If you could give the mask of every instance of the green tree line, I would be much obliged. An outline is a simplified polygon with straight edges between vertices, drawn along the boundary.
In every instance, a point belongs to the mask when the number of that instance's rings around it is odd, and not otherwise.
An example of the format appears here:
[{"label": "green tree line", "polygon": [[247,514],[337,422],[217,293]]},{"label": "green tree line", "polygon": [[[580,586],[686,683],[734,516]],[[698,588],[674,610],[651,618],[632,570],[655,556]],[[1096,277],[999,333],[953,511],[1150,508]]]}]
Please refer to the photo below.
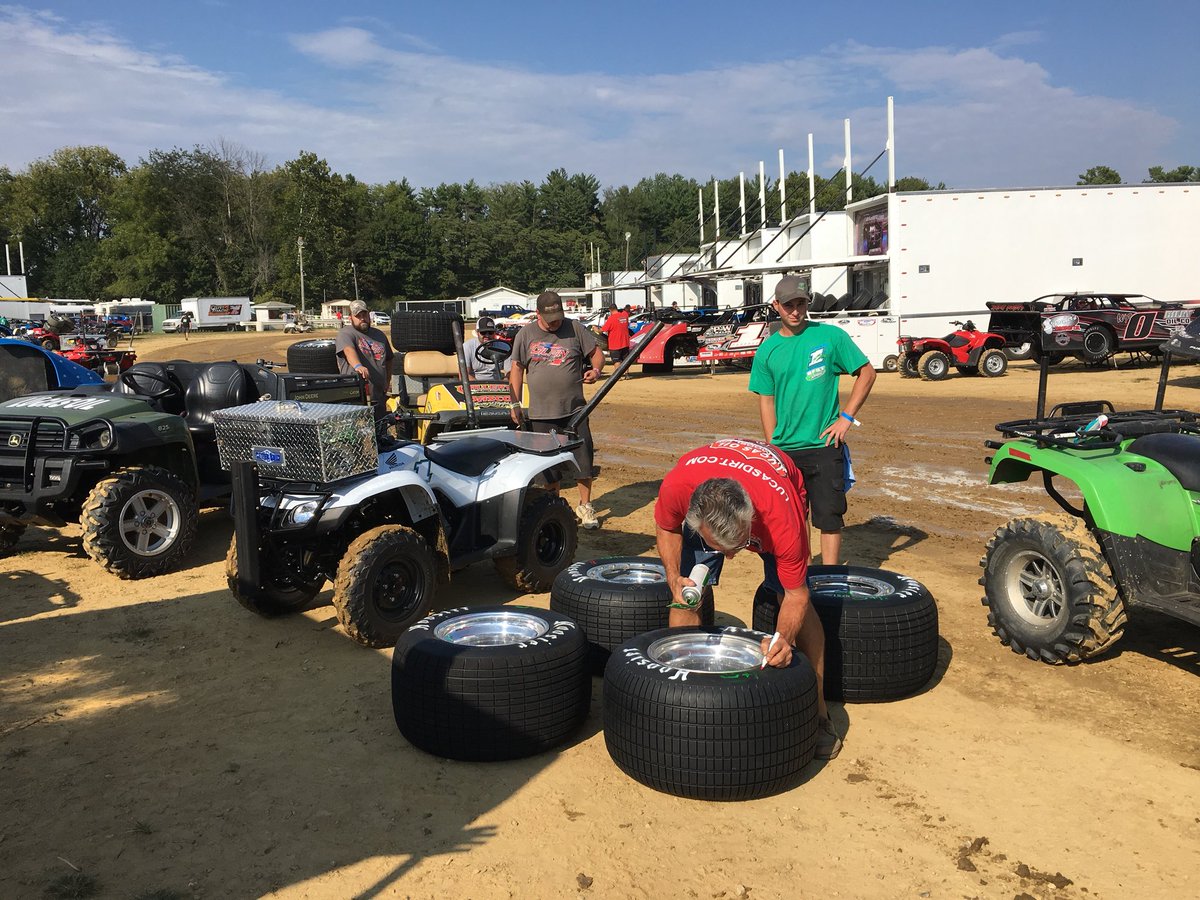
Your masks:
[{"label": "green tree line", "polygon": [[[593,175],[555,169],[540,182],[448,183],[417,189],[404,179],[373,185],[336,171],[310,151],[271,169],[255,152],[223,142],[213,146],[153,151],[132,167],[104,146],[65,147],[15,173],[0,166],[0,243],[23,242],[30,292],[37,296],[100,298],[135,296],[169,303],[193,295],[242,295],[296,302],[300,295],[299,238],[303,239],[304,285],[310,300],[355,295],[378,306],[393,300],[446,298],[470,294],[501,283],[531,293],[549,286],[580,286],[596,251],[601,271],[640,268],[647,255],[696,250],[699,244],[698,198],[703,190],[706,239],[737,236],[742,229],[738,178],[719,180],[720,222],[713,215],[714,184],[662,172],[630,185],[603,188]],[[818,210],[838,210],[845,206],[844,173],[814,179]],[[809,207],[807,174],[792,172],[786,178],[787,215],[793,216]],[[757,174],[746,180],[746,230],[762,225]],[[853,173],[853,198],[859,200],[883,193],[887,187],[868,175]],[[766,179],[767,225],[780,221],[778,181]],[[934,186],[922,178],[905,177],[896,184],[899,190],[925,190]],[[1093,167],[1083,178],[1120,177],[1108,167]],[[1183,169],[1164,173],[1159,167],[1150,173],[1172,181]]]}]

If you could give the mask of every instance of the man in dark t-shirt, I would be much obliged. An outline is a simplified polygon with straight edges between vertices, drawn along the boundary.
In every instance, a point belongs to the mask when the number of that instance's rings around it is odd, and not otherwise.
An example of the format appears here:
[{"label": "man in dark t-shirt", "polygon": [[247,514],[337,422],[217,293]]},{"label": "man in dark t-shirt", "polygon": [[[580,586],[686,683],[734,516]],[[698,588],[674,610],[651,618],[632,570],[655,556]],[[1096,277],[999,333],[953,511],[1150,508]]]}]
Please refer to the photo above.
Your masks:
[{"label": "man in dark t-shirt", "polygon": [[367,382],[369,399],[377,421],[386,414],[386,403],[388,387],[391,381],[393,358],[393,350],[386,336],[371,325],[371,312],[363,301],[353,301],[350,306],[350,327],[339,330],[335,343],[339,369],[342,374],[357,374]]},{"label": "man in dark t-shirt", "polygon": [[[509,379],[512,395],[512,419],[519,426],[522,420],[521,399],[524,382],[528,376],[530,398],[528,416],[533,430],[543,432],[563,429],[574,411],[584,405],[583,383],[594,383],[603,369],[604,359],[593,334],[576,320],[565,318],[560,297],[555,291],[545,291],[537,297],[536,320],[522,327],[514,340]],[[575,512],[584,528],[598,528],[600,524],[591,503],[593,447],[586,419],[576,430],[584,443],[575,453],[580,472],[578,480],[579,502]]]}]

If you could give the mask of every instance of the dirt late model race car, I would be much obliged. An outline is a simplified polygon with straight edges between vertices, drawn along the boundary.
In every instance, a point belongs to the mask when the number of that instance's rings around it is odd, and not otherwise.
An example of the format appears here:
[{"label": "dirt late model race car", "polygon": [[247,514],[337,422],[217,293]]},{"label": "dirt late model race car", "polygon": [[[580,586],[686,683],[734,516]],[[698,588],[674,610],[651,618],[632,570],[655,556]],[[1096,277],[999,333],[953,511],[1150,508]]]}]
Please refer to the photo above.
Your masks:
[{"label": "dirt late model race car", "polygon": [[1003,336],[1018,358],[1023,355],[1038,356],[1043,350],[1042,333],[1051,337],[1053,346],[1060,348],[1051,354],[1052,361],[1073,355],[1088,362],[1100,362],[1119,352],[1157,352],[1160,345],[1200,316],[1200,304],[1160,303],[1138,294],[1079,292],[1044,296],[1029,302],[987,302],[991,317],[989,330]]}]

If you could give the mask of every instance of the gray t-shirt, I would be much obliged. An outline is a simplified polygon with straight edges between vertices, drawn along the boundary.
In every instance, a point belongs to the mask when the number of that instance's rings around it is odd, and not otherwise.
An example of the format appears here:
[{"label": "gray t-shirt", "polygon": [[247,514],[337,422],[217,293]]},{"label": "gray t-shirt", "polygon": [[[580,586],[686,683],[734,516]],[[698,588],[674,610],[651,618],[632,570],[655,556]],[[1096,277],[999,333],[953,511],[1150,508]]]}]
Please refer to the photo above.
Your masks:
[{"label": "gray t-shirt", "polygon": [[464,345],[464,354],[469,374],[472,379],[482,381],[497,381],[505,379],[502,372],[507,372],[511,367],[510,360],[505,360],[503,366],[497,363],[485,363],[476,358],[475,353],[481,342],[476,336],[467,341]]},{"label": "gray t-shirt", "polygon": [[386,336],[379,330],[370,326],[365,333],[350,325],[338,331],[335,344],[339,369],[342,374],[354,374],[353,368],[344,356],[345,349],[350,346],[354,347],[362,363],[369,371],[370,401],[374,406],[385,402],[388,389],[386,364],[393,358],[393,350]]},{"label": "gray t-shirt", "polygon": [[575,320],[565,318],[556,332],[547,332],[540,327],[536,320],[522,327],[515,338],[512,360],[524,368],[530,398],[528,415],[530,419],[539,420],[564,418],[584,403],[582,376],[590,364],[590,357],[596,347],[595,335]]}]

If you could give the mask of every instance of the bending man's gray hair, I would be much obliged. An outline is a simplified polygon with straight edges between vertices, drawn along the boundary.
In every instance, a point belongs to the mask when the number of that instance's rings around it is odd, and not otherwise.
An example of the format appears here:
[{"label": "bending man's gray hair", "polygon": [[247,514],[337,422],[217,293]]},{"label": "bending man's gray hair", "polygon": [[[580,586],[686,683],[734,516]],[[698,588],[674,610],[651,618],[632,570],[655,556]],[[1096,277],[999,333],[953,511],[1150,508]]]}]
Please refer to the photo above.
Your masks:
[{"label": "bending man's gray hair", "polygon": [[742,548],[749,539],[754,510],[749,494],[741,484],[730,478],[713,478],[702,482],[693,492],[684,521],[694,531],[698,533],[702,524],[707,527],[718,546],[711,549],[723,551]]}]

